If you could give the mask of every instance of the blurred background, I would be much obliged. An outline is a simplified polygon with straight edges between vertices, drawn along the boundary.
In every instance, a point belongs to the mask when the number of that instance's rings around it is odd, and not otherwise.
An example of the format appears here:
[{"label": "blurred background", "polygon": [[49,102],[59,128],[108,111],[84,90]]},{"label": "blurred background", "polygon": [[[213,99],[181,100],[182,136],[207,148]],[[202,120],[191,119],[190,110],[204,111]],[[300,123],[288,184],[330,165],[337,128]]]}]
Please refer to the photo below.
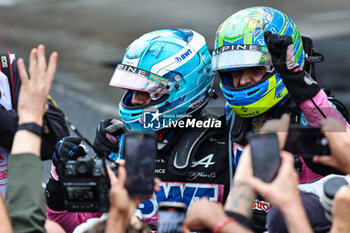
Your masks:
[{"label": "blurred background", "polygon": [[[107,86],[115,66],[121,59],[127,46],[138,37],[147,32],[165,28],[190,28],[205,36],[210,50],[212,50],[216,31],[219,25],[234,12],[247,7],[261,5],[269,6],[283,11],[293,19],[301,32],[313,38],[316,51],[323,53],[325,57],[325,62],[317,65],[318,80],[321,86],[332,89],[337,97],[350,108],[350,84],[349,80],[350,66],[350,0],[301,0],[287,1],[273,0],[269,1],[217,0],[179,0],[175,1],[157,0],[49,0],[0,0],[0,53],[9,51],[28,60],[30,49],[42,42],[46,45],[48,52],[55,50],[59,52],[59,60],[58,71],[52,90],[52,94],[65,113],[87,138],[93,140],[96,127],[102,119],[116,117],[118,102],[124,91]],[[220,97],[214,104],[218,106],[224,106],[224,100]]]}]

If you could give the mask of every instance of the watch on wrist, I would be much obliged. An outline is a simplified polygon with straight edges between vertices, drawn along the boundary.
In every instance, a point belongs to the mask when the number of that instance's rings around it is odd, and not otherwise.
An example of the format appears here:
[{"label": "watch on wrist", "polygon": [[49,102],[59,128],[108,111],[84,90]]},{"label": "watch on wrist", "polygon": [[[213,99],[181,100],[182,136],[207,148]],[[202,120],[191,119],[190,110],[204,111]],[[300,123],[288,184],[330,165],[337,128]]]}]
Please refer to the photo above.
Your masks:
[{"label": "watch on wrist", "polygon": [[37,123],[32,122],[30,123],[25,123],[18,125],[17,131],[23,130],[27,130],[39,136],[40,138],[42,135],[42,127],[37,124]]}]

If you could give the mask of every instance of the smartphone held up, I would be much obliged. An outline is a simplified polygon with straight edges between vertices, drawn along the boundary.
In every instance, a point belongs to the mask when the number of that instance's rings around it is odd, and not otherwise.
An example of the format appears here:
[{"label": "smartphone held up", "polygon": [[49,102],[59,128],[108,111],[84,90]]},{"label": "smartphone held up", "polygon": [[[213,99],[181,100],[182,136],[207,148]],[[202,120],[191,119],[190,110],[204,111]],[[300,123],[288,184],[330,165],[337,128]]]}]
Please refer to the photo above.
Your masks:
[{"label": "smartphone held up", "polygon": [[309,159],[316,155],[330,155],[330,149],[328,144],[328,140],[322,132],[320,127],[303,127],[299,125],[290,125],[286,142],[284,149],[295,155],[300,155],[304,158]]},{"label": "smartphone held up", "polygon": [[271,182],[276,176],[278,171],[281,164],[280,152],[278,138],[276,133],[266,133],[262,134],[257,134],[249,138],[249,142],[251,149],[252,162],[253,168],[253,172],[254,176],[259,178],[265,182]]},{"label": "smartphone held up", "polygon": [[154,184],[154,180],[155,158],[157,154],[157,143],[155,135],[150,133],[138,132],[127,132],[125,138],[123,152],[125,159],[125,166],[127,173],[127,178],[125,186],[128,191],[129,195],[133,197],[147,197],[153,195]]}]

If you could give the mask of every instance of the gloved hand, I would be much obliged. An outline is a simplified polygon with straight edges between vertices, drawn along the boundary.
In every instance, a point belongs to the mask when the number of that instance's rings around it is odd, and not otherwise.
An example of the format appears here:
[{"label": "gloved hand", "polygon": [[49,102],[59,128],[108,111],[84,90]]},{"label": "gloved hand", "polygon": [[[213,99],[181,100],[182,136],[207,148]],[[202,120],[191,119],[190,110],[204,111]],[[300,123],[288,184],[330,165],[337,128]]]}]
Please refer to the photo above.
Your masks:
[{"label": "gloved hand", "polygon": [[60,162],[64,164],[68,161],[71,160],[75,160],[79,157],[84,157],[88,152],[88,147],[82,144],[82,140],[78,137],[74,136],[63,137],[59,142],[58,141],[55,147],[56,151],[54,153],[52,160],[54,165],[57,167]]},{"label": "gloved hand", "polygon": [[118,139],[115,137],[126,132],[125,126],[124,125],[121,121],[114,119],[108,119],[106,120],[102,120],[96,130],[96,134],[95,139],[93,144],[93,148],[96,154],[102,156],[107,156],[112,152],[118,153],[118,143],[119,145]]},{"label": "gloved hand", "polygon": [[273,34],[269,31],[265,31],[264,36],[265,42],[271,55],[273,66],[281,78],[293,100],[298,104],[306,100],[311,99],[321,90],[320,86],[310,76],[307,72],[303,71],[295,61],[295,58],[293,52],[293,48],[294,48],[292,39],[290,36]]},{"label": "gloved hand", "polygon": [[271,55],[272,62],[275,69],[276,69],[277,73],[283,76],[283,74],[289,74],[300,70],[299,65],[295,63],[295,58],[293,52],[293,42],[291,37],[286,35],[281,35],[273,34],[269,31],[265,31],[264,36],[265,42]]},{"label": "gloved hand", "polygon": [[61,211],[65,209],[64,206],[64,197],[63,193],[64,193],[62,185],[59,180],[59,175],[62,175],[63,164],[70,160],[75,160],[79,157],[84,157],[88,152],[88,148],[82,144],[82,140],[78,137],[74,136],[63,137],[59,142],[58,141],[55,147],[56,151],[55,151],[52,159],[53,165],[51,169],[51,173],[49,181],[46,186],[45,192],[47,205],[53,210]]}]

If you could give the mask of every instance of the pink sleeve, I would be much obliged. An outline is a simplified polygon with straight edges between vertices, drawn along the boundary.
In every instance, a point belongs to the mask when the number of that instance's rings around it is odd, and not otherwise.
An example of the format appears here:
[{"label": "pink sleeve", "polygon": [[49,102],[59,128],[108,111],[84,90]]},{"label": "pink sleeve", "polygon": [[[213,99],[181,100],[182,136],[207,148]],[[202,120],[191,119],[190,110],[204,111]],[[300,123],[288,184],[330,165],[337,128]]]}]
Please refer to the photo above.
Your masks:
[{"label": "pink sleeve", "polygon": [[50,176],[53,180],[58,181],[59,179],[59,177],[57,173],[55,165],[54,165],[52,161],[51,166],[51,171]]},{"label": "pink sleeve", "polygon": [[50,220],[54,221],[60,224],[64,229],[67,233],[69,233],[73,232],[76,227],[82,223],[86,222],[88,219],[93,218],[98,218],[102,216],[102,213],[86,213],[78,212],[80,213],[74,212],[61,211],[57,211],[50,209],[47,205],[46,207],[46,211],[47,219]]},{"label": "pink sleeve", "polygon": [[325,118],[322,114],[322,113],[327,117],[333,118],[337,120],[342,123],[342,124],[348,128],[350,128],[349,124],[346,121],[333,104],[329,102],[326,93],[322,90],[320,90],[316,96],[315,96],[311,99],[304,101],[300,103],[300,107],[302,110],[306,119],[310,125],[315,126],[319,126],[321,125],[321,121]]}]

